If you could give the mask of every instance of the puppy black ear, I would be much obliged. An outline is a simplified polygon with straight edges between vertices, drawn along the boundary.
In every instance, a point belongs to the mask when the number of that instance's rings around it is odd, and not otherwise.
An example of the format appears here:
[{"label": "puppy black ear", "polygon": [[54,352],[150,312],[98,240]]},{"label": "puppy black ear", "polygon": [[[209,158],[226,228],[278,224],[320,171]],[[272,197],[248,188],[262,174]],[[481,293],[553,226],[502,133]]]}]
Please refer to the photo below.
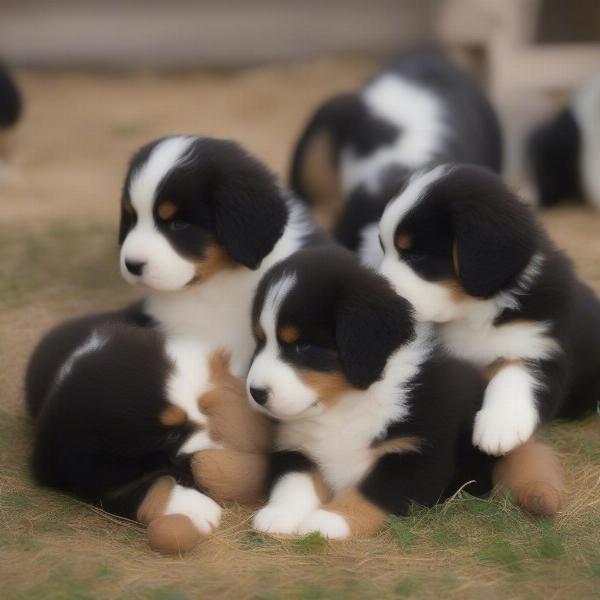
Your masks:
[{"label": "puppy black ear", "polygon": [[535,253],[538,241],[539,228],[530,209],[521,202],[497,175],[483,168],[472,166],[459,166],[452,169],[444,184],[444,194],[449,194],[455,236],[454,257],[454,267],[459,280],[466,291],[472,296],[486,298],[514,284],[519,275],[525,268]]},{"label": "puppy black ear", "polygon": [[217,234],[231,258],[235,261],[251,269],[256,269],[266,255],[270,253],[282,234],[288,218],[288,211],[284,197],[271,173],[257,161],[246,156],[243,165],[237,165],[229,172],[220,177],[214,193],[214,210]]},{"label": "puppy black ear", "polygon": [[415,335],[412,308],[409,302],[395,293],[383,279],[380,285],[348,290],[342,300],[338,309],[336,321],[336,341],[343,372],[352,385],[360,389],[365,389],[380,378],[390,355],[402,345],[410,341]]}]

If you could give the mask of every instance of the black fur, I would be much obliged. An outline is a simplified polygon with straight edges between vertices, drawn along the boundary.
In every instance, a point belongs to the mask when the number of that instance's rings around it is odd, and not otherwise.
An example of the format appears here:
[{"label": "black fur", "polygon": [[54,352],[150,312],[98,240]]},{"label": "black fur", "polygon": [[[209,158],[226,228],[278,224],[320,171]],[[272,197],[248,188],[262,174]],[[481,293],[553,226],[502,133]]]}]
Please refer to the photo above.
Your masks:
[{"label": "black fur", "polygon": [[[549,324],[548,334],[561,349],[550,358],[526,361],[527,366],[541,384],[536,392],[540,417],[545,420],[558,416],[574,416],[595,408],[600,396],[600,305],[593,291],[578,279],[568,258],[554,246],[529,207],[522,203],[495,174],[475,166],[453,166],[425,190],[421,199],[409,210],[396,227],[395,239],[402,234],[411,236],[412,245],[409,251],[396,249],[399,259],[408,263],[416,274],[427,281],[456,280],[468,295],[484,300],[503,292],[514,298],[517,307],[504,309],[489,326],[499,327],[512,322],[524,321]],[[541,263],[531,281],[521,281],[521,275],[535,255]],[[452,249],[454,242],[457,247],[458,273],[454,272]],[[411,260],[412,253],[418,260]]]},{"label": "black fur", "polygon": [[380,277],[369,271],[357,270],[355,257],[344,249],[331,245],[325,250],[321,247],[304,249],[273,267],[261,281],[255,298],[253,311],[255,322],[258,318],[270,283],[285,274],[296,273],[299,278],[294,289],[295,293],[286,298],[279,310],[279,326],[292,323],[300,330],[301,336],[289,351],[283,344],[283,355],[289,363],[304,368],[325,371],[339,368],[356,388],[365,389],[380,377],[391,352],[411,339],[413,332],[410,305],[395,293]]},{"label": "black fur", "polygon": [[[311,140],[320,133],[327,132],[332,142],[332,164],[338,169],[341,153],[351,152],[358,157],[366,157],[394,143],[404,132],[395,124],[373,115],[364,98],[365,91],[371,83],[385,77],[394,76],[410,82],[435,98],[444,107],[446,132],[428,162],[416,167],[420,168],[443,162],[471,163],[485,166],[500,172],[502,160],[502,138],[498,120],[491,105],[475,81],[463,71],[445,60],[440,54],[433,52],[412,52],[395,59],[376,75],[358,92],[339,95],[325,102],[309,120],[294,150],[290,174],[291,186],[309,205],[313,205],[316,199],[309,197],[309,190],[302,180],[302,169]],[[380,187],[376,193],[360,183],[348,192],[342,212],[333,230],[336,239],[351,250],[356,250],[360,241],[360,234],[366,226],[379,220],[386,203],[415,169],[414,165],[404,165],[399,162],[385,168],[378,176]],[[405,109],[398,106],[399,115]]]},{"label": "black fur", "polygon": [[[106,510],[130,518],[136,518],[136,511],[148,488],[159,476],[170,475],[183,484],[190,485],[192,481],[189,463],[176,460],[177,451],[192,431],[187,424],[169,428],[159,422],[160,413],[168,406],[165,383],[172,366],[164,351],[164,339],[158,329],[129,324],[129,318],[138,312],[130,310],[71,321],[56,329],[44,340],[32,358],[27,372],[29,408],[37,415],[32,470],[37,483],[73,493],[83,500],[102,505]],[[61,375],[68,342],[75,344],[89,338],[92,333],[103,341],[100,347],[73,360],[69,371]],[[46,382],[46,393],[43,398],[34,396],[42,382]],[[54,340],[60,351],[54,356],[48,351]]]},{"label": "black fur", "polygon": [[21,116],[23,108],[23,103],[22,96],[16,83],[5,65],[0,62],[0,129],[13,127],[19,120]]},{"label": "black fur", "polygon": [[[354,483],[369,501],[389,513],[404,515],[412,502],[430,506],[452,494],[467,482],[474,481],[466,489],[481,495],[491,490],[491,474],[495,459],[485,455],[473,447],[471,440],[474,417],[481,405],[485,382],[481,371],[468,363],[450,357],[429,337],[429,352],[416,375],[407,381],[389,371],[385,377],[398,377],[395,386],[406,390],[407,416],[392,422],[382,436],[371,441],[371,446],[396,437],[412,437],[421,440],[419,452],[403,454],[389,453],[376,460],[363,479]],[[354,389],[367,391],[354,402],[371,402],[368,386],[381,377],[381,371],[394,351],[411,342],[416,337],[410,304],[395,294],[383,278],[358,264],[356,258],[341,250],[308,249],[300,252],[274,268],[265,276],[258,292],[254,309],[255,318],[259,315],[270,284],[278,281],[283,273],[294,273],[297,280],[280,307],[280,323],[296,323],[301,331],[306,331],[306,341],[326,339],[333,340],[332,350],[341,356],[346,352],[352,353],[352,369],[371,354],[377,354],[377,368],[355,381],[351,377],[351,371],[344,371]],[[319,457],[311,454],[309,439],[304,447],[281,448],[271,458],[270,488],[285,474],[318,469]],[[315,423],[320,417],[311,416]],[[367,320],[363,310],[367,306]],[[278,427],[287,427],[284,421]]]},{"label": "black fur", "polygon": [[542,205],[548,206],[553,205],[564,199],[582,200],[583,196],[579,170],[579,164],[581,148],[581,135],[576,121],[570,109],[565,109],[553,118],[539,126],[530,135],[527,146],[529,163],[538,192],[539,200]]},{"label": "black fur", "polygon": [[[190,147],[182,164],[171,170],[160,184],[154,203],[156,225],[178,252],[194,259],[203,259],[205,248],[212,242],[221,243],[234,261],[251,269],[256,269],[264,257],[271,251],[283,232],[288,216],[284,195],[271,172],[235,142],[208,138],[197,138]],[[135,215],[126,210],[129,199],[129,186],[136,169],[147,160],[152,151],[164,138],[143,147],[133,156],[123,190],[121,223],[119,237],[121,244],[135,222]],[[168,201],[178,208],[172,218],[161,219],[158,214],[159,205]]]}]

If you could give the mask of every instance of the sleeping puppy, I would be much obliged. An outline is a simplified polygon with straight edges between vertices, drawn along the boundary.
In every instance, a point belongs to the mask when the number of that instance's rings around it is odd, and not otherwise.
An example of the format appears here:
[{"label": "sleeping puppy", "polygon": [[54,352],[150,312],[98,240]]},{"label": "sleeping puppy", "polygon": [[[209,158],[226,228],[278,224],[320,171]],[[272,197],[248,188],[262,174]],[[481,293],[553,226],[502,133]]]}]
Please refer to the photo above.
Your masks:
[{"label": "sleeping puppy", "polygon": [[440,166],[412,177],[403,191],[388,204],[380,223],[380,238],[385,257],[379,269],[397,291],[414,305],[418,319],[435,323],[445,346],[451,353],[488,369],[489,379],[482,407],[476,416],[473,437],[474,444],[488,454],[502,455],[529,439],[539,424],[557,416],[575,416],[594,407],[600,396],[600,305],[592,290],[578,280],[568,259],[552,243],[532,213],[494,173],[476,166]]},{"label": "sleeping puppy", "polygon": [[293,156],[290,179],[292,188],[313,208],[317,222],[334,232],[337,239],[354,252],[359,248],[367,263],[373,265],[380,261],[381,253],[377,238],[377,224],[387,201],[416,169],[439,162],[475,163],[499,171],[501,166],[502,144],[499,124],[493,109],[482,91],[473,79],[437,54],[428,52],[415,52],[397,58],[376,75],[358,92],[337,95],[325,102],[310,119],[298,142]]},{"label": "sleeping puppy", "polygon": [[13,78],[7,68],[0,61],[0,178],[5,167],[4,164],[8,159],[12,148],[13,134],[21,116],[23,103],[21,94]]},{"label": "sleeping puppy", "polygon": [[598,168],[600,161],[600,72],[576,91],[568,106],[533,131],[528,142],[528,152],[530,165],[537,189],[539,203],[543,206],[549,206],[566,199],[584,200],[600,211],[600,176]]},{"label": "sleeping puppy", "polygon": [[257,347],[247,379],[249,399],[257,409],[277,420],[275,448],[269,467],[269,502],[253,517],[256,530],[273,534],[301,534],[316,531],[332,539],[377,532],[388,514],[405,515],[413,501],[428,507],[452,494],[469,481],[468,491],[481,494],[490,490],[494,479],[509,486],[528,510],[541,508],[521,492],[531,484],[538,490],[557,484],[553,454],[544,446],[533,442],[523,447],[521,456],[495,473],[495,465],[503,462],[472,447],[472,423],[481,403],[486,382],[480,369],[469,363],[450,357],[436,342],[431,324],[416,322],[410,303],[396,294],[388,283],[373,271],[359,265],[356,257],[342,249],[315,249],[304,249],[271,269],[260,284],[252,310]]},{"label": "sleeping puppy", "polygon": [[121,268],[126,280],[146,290],[147,298],[122,310],[67,321],[48,333],[35,349],[28,366],[25,383],[27,406],[36,423],[32,470],[38,482],[67,491],[90,502],[99,503],[116,514],[145,522],[162,515],[183,514],[199,533],[208,533],[219,523],[220,509],[210,498],[192,488],[190,456],[200,451],[224,447],[234,451],[266,452],[270,445],[269,423],[248,408],[240,376],[245,375],[253,350],[250,311],[254,290],[264,270],[318,236],[300,206],[279,187],[270,172],[235,143],[206,138],[179,136],[160,139],[142,148],[132,160],[122,193],[120,230]]}]

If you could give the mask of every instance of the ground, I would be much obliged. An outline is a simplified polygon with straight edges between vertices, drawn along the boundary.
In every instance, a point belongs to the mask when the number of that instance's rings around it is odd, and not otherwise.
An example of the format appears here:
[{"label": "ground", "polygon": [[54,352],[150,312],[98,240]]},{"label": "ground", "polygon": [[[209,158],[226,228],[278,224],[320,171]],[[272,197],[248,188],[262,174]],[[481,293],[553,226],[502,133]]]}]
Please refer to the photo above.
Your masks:
[{"label": "ground", "polygon": [[[294,541],[278,541],[254,534],[249,527],[249,510],[231,506],[219,531],[188,557],[165,558],[149,552],[143,528],[66,497],[34,486],[26,470],[32,429],[22,407],[22,374],[29,352],[43,330],[64,317],[120,304],[136,295],[117,277],[116,246],[117,201],[127,159],[137,146],[161,134],[180,132],[201,132],[238,139],[284,176],[291,145],[310,109],[327,94],[352,87],[370,70],[370,61],[342,60],[233,73],[215,72],[176,75],[27,72],[18,74],[27,100],[27,115],[17,139],[16,171],[0,190],[0,580],[3,599],[181,598],[402,598],[593,598],[600,586],[600,419],[593,417],[581,423],[555,424],[546,434],[560,451],[568,473],[568,497],[564,511],[553,521],[527,519],[503,497],[481,501],[462,495],[435,510],[416,511],[411,517],[393,520],[377,538],[329,544],[314,536]],[[571,252],[580,274],[600,292],[600,215],[582,207],[565,207],[545,213],[543,219],[559,245]]]}]

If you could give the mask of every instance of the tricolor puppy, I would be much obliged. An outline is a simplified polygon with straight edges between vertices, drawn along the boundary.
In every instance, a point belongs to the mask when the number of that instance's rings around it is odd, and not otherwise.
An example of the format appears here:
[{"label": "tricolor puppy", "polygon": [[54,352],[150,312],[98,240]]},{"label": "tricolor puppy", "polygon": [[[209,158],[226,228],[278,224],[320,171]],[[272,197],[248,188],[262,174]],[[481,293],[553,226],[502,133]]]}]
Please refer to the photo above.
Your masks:
[{"label": "tricolor puppy", "polygon": [[475,418],[473,443],[487,453],[501,455],[527,440],[540,423],[556,416],[576,415],[595,406],[600,396],[600,305],[592,290],[578,280],[567,257],[554,246],[532,213],[494,173],[476,166],[440,166],[412,177],[403,191],[388,204],[380,224],[381,244],[386,255],[379,269],[399,293],[414,305],[418,319],[436,323],[445,347],[453,354],[487,368],[490,377],[482,407]]},{"label": "tricolor puppy", "polygon": [[598,168],[600,161],[600,72],[577,90],[568,106],[533,131],[528,142],[529,161],[537,188],[539,203],[545,207],[566,199],[585,201],[600,211],[600,172]]},{"label": "tricolor puppy", "polygon": [[335,96],[324,103],[310,119],[296,146],[291,167],[291,186],[314,210],[317,221],[334,232],[339,241],[352,250],[360,249],[370,265],[380,262],[381,252],[377,239],[377,224],[388,200],[405,182],[412,172],[427,165],[443,162],[474,163],[499,171],[501,166],[502,148],[500,128],[493,109],[478,84],[464,72],[434,53],[414,52],[398,58],[378,73],[359,91]]},{"label": "tricolor puppy", "polygon": [[122,310],[66,321],[44,337],[32,355],[26,375],[26,399],[30,412],[37,422],[32,472],[39,483],[62,489],[117,514],[147,522],[163,515],[183,514],[199,533],[207,533],[219,523],[220,509],[214,501],[192,487],[190,456],[200,451],[224,447],[232,450],[263,452],[270,447],[269,428],[265,420],[249,409],[240,377],[246,373],[254,347],[250,316],[252,299],[262,272],[315,237],[314,228],[288,193],[279,188],[272,174],[235,143],[191,136],[162,138],[141,149],[132,160],[123,190],[120,227],[121,267],[125,279],[147,291],[145,299]]},{"label": "tricolor puppy", "polygon": [[23,103],[21,94],[13,78],[4,64],[0,63],[0,175],[1,177],[4,164],[8,159],[13,145],[13,137],[15,129],[21,116]]},{"label": "tricolor puppy", "polygon": [[[410,304],[394,292],[389,283],[370,269],[360,266],[355,256],[342,249],[304,249],[271,269],[260,284],[252,311],[257,347],[247,379],[249,399],[257,409],[277,420],[275,448],[269,465],[269,502],[253,517],[256,530],[276,534],[319,532],[330,539],[377,532],[388,513],[404,515],[413,501],[428,507],[470,481],[469,491],[483,493],[491,489],[495,459],[477,450],[471,443],[473,419],[481,404],[485,381],[479,368],[446,355],[435,341],[431,324],[415,322]],[[535,479],[543,478],[553,459],[545,447],[533,443],[523,452],[536,454]],[[526,483],[534,483],[511,465],[501,476],[520,493]]]}]

